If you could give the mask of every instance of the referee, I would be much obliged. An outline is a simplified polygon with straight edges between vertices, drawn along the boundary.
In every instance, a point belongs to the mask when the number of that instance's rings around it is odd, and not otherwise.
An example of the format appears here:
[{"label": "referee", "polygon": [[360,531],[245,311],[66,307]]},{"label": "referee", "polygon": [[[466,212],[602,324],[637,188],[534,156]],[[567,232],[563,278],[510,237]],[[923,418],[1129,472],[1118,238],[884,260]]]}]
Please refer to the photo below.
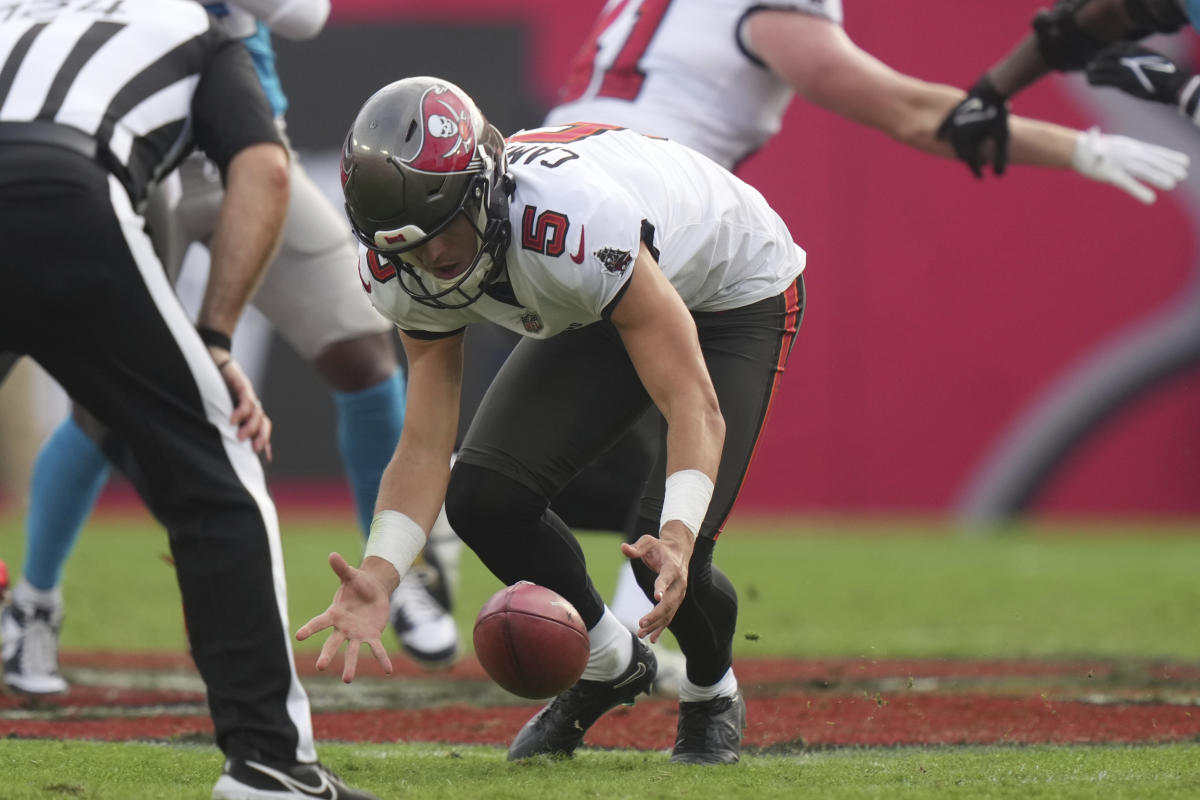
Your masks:
[{"label": "referee", "polygon": [[[270,424],[241,368],[229,358],[229,336],[276,245],[287,205],[288,159],[245,48],[215,29],[202,5],[185,0],[19,0],[6,6],[0,24],[0,351],[31,355],[82,405],[127,443],[147,504],[169,532],[193,658],[205,682],[218,745],[227,756],[213,798],[304,797],[373,798],[348,787],[316,761],[309,704],[293,669],[277,518],[256,452],[269,452]],[[196,145],[220,167],[227,188],[212,246],[212,275],[194,328],[155,258],[140,211],[150,186],[174,167]]]}]

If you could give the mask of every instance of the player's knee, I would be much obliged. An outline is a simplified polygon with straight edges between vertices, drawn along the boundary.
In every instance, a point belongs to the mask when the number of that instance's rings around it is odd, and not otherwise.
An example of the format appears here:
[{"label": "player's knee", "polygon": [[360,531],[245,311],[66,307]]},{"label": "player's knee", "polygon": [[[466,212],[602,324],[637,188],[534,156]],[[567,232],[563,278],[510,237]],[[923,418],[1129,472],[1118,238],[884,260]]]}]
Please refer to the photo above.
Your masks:
[{"label": "player's knee", "polygon": [[507,476],[490,469],[460,462],[454,467],[445,500],[447,517],[453,529],[463,541],[476,550],[489,539],[506,538],[509,532],[530,531],[545,510],[548,501]]}]

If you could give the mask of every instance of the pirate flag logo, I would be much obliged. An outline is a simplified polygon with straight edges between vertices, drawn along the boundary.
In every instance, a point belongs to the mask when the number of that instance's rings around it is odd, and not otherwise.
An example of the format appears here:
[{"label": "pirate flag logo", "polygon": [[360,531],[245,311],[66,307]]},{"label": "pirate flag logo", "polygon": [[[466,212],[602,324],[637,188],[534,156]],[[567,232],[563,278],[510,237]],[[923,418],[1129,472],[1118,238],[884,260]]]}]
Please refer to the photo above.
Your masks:
[{"label": "pirate flag logo", "polygon": [[436,86],[426,91],[421,101],[422,125],[422,140],[420,149],[410,162],[414,168],[434,172],[455,172],[467,169],[475,154],[477,141],[471,111],[457,93],[445,86]]}]

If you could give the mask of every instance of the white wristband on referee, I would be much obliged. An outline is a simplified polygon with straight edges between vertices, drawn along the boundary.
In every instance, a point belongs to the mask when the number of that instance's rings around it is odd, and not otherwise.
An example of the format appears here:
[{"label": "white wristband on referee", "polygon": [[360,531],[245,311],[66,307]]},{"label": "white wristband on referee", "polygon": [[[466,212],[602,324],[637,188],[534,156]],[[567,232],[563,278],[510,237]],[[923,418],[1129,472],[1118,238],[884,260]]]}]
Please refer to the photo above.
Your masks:
[{"label": "white wristband on referee", "polygon": [[675,471],[666,478],[663,507],[660,519],[660,530],[668,521],[675,520],[680,521],[696,538],[700,530],[710,502],[714,487],[712,480],[703,472],[693,469]]},{"label": "white wristband on referee", "polygon": [[405,574],[425,545],[426,541],[426,534],[422,527],[408,516],[398,511],[384,510],[374,515],[363,557],[372,556],[381,558],[392,564],[401,576]]}]

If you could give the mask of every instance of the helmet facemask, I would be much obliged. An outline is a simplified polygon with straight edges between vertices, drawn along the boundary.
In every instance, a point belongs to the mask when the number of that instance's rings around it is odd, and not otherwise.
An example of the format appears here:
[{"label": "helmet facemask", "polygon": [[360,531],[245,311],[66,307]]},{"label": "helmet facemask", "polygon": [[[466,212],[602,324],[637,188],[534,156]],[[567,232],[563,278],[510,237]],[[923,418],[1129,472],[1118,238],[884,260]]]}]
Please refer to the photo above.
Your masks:
[{"label": "helmet facemask", "polygon": [[[396,268],[399,286],[417,302],[434,308],[457,309],[474,303],[503,270],[504,254],[508,241],[507,196],[501,204],[505,212],[498,217],[494,214],[495,203],[489,203],[491,190],[488,180],[481,175],[471,182],[460,206],[431,232],[425,233],[415,226],[400,229],[407,240],[402,247],[383,249],[377,245],[380,239],[386,240],[392,232],[379,232],[368,247]],[[470,265],[459,274],[447,279],[439,279],[422,259],[423,246],[445,231],[459,215],[466,219],[476,238],[476,251]]]}]

